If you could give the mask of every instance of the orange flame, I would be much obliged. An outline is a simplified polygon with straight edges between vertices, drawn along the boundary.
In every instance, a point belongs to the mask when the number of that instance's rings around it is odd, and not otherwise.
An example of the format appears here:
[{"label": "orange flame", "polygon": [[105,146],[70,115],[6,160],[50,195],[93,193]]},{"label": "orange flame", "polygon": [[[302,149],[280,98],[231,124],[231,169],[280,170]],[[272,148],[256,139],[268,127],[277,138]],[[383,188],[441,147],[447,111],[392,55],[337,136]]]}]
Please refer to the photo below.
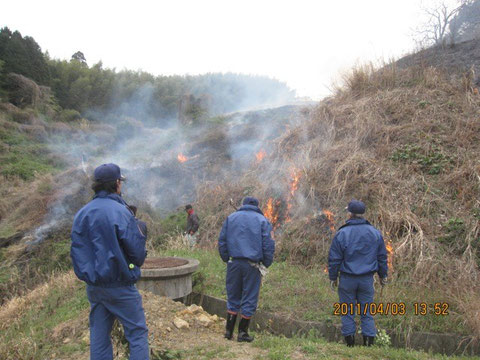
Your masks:
[{"label": "orange flame", "polygon": [[328,265],[325,265],[323,272],[326,273],[328,273]]},{"label": "orange flame", "polygon": [[335,232],[335,227],[334,214],[328,210],[324,209],[323,208],[322,213],[325,215],[329,225],[331,231],[334,232]]},{"label": "orange flame", "polygon": [[291,173],[290,192],[292,198],[298,188],[300,179],[301,178],[301,174],[296,168],[292,169]]},{"label": "orange flame", "polygon": [[290,215],[289,215],[290,213],[291,207],[292,209],[292,205],[289,201],[287,204],[287,209],[285,219],[285,223],[287,223],[291,221]]},{"label": "orange flame", "polygon": [[177,156],[178,161],[181,163],[183,163],[187,161],[189,159],[181,153],[180,152]]},{"label": "orange flame", "polygon": [[256,160],[255,162],[257,165],[260,164],[266,155],[266,154],[265,150],[261,149],[258,153],[255,154]]},{"label": "orange flame", "polygon": [[394,250],[392,244],[393,243],[389,240],[384,241],[386,242],[387,258],[389,272],[393,272],[393,262]]},{"label": "orange flame", "polygon": [[264,216],[268,219],[275,229],[277,228],[278,224],[277,225],[279,215],[278,214],[277,208],[280,203],[280,201],[276,200],[275,202],[273,198],[269,198],[266,205],[263,210]]},{"label": "orange flame", "polygon": [[290,213],[292,206],[292,201],[294,197],[295,193],[298,189],[299,185],[299,182],[301,178],[301,174],[298,169],[294,168],[293,167],[290,173],[289,193],[287,199],[287,209],[285,219],[285,223],[291,222]]}]

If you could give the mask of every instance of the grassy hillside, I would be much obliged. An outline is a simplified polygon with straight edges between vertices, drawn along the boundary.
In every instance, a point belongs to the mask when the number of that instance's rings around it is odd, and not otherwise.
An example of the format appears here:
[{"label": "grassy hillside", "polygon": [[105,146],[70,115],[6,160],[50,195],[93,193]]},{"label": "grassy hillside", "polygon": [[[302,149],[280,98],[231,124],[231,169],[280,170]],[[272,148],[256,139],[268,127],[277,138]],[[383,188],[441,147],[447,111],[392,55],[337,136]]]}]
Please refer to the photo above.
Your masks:
[{"label": "grassy hillside", "polygon": [[[362,199],[367,205],[367,217],[393,245],[393,272],[390,277],[393,286],[418,292],[416,301],[428,301],[422,293],[442,294],[442,301],[448,301],[461,324],[476,335],[480,335],[478,317],[470,315],[480,313],[480,301],[477,283],[480,245],[480,164],[478,160],[480,153],[480,99],[473,83],[466,77],[452,76],[431,67],[414,67],[402,70],[391,64],[376,72],[368,67],[356,68],[346,79],[346,86],[333,97],[321,102],[308,121],[287,131],[276,142],[276,150],[263,161],[256,172],[247,174],[238,181],[201,189],[197,206],[203,213],[202,240],[205,247],[213,247],[223,219],[231,210],[227,201],[232,196],[237,202],[246,193],[257,195],[263,200],[274,198],[276,215],[281,217],[286,207],[297,210],[289,220],[276,225],[277,258],[309,266],[325,264],[332,233],[330,220],[321,211],[327,209],[333,212],[336,227],[345,220],[344,205],[352,198]],[[278,180],[282,173],[288,173],[292,166],[298,180],[295,196],[290,196],[291,187],[278,188]],[[268,171],[274,163],[277,176],[265,178],[261,174]],[[290,186],[295,181],[291,175]]]},{"label": "grassy hillside", "polygon": [[[339,324],[339,316],[334,315],[334,303],[338,302],[338,295],[331,291],[327,274],[323,270],[323,265],[312,266],[308,270],[300,265],[294,265],[285,261],[278,261],[273,264],[268,274],[262,281],[262,286],[259,301],[259,308],[266,311],[301,320],[316,321]],[[431,314],[424,316],[415,315],[414,303],[424,301],[428,303],[442,302],[447,301],[442,291],[427,289],[408,289],[404,285],[393,282],[383,291],[379,292],[380,286],[377,281],[375,285],[377,291],[374,299],[376,303],[406,303],[406,315],[399,316],[376,314],[375,319],[378,329],[394,329],[408,331],[419,331],[445,333],[457,333],[468,335],[470,330],[465,326],[463,317],[455,313],[457,309],[449,309],[449,316],[438,316]],[[174,249],[171,245],[169,250],[154,252],[150,255],[165,256],[176,256],[199,259],[200,267],[194,278],[194,291],[226,299],[225,283],[226,267],[220,258],[217,251],[198,249],[193,250],[177,245]]]},{"label": "grassy hillside", "polygon": [[[349,349],[343,344],[328,343],[311,333],[307,336],[290,339],[263,334],[255,334],[257,338],[253,344],[242,344],[223,339],[224,322],[212,318],[213,322],[207,326],[203,325],[181,304],[145,292],[143,299],[149,330],[149,340],[152,351],[151,360],[174,359],[224,359],[228,358],[281,360],[294,359],[342,359],[354,357],[360,359],[446,359],[447,357],[412,351],[378,347]],[[42,285],[21,297],[14,298],[0,308],[0,329],[2,333],[0,340],[0,358],[9,360],[88,359],[89,348],[88,317],[88,306],[83,284],[76,279],[72,272],[53,276]],[[126,359],[126,348],[120,328],[115,324],[113,336],[115,359]],[[172,322],[175,317],[184,318],[190,325],[190,329],[177,329]],[[460,359],[463,357],[448,357],[450,359]]]},{"label": "grassy hillside", "polygon": [[[354,197],[367,203],[367,219],[381,230],[388,244],[392,246],[390,284],[380,300],[391,302],[449,302],[449,317],[427,316],[377,317],[379,327],[401,331],[424,330],[480,336],[480,288],[478,284],[480,253],[480,99],[472,73],[453,73],[422,65],[416,65],[401,69],[392,64],[379,69],[361,67],[354,69],[334,96],[301,111],[289,108],[218,117],[196,125],[176,125],[171,129],[147,128],[137,119],[132,118],[108,125],[79,118],[59,122],[54,110],[22,109],[2,102],[0,109],[0,299],[0,318],[5,334],[0,343],[0,357],[19,359],[85,355],[86,303],[81,286],[69,274],[69,231],[73,215],[91,196],[88,174],[92,168],[82,168],[85,150],[94,165],[108,159],[119,159],[129,165],[128,200],[138,201],[141,218],[148,222],[150,237],[148,245],[151,254],[172,254],[198,257],[203,265],[196,279],[196,290],[223,297],[224,269],[214,250],[222,222],[233,210],[230,199],[237,205],[245,195],[259,196],[264,212],[274,224],[277,247],[276,262],[264,283],[260,305],[263,309],[309,320],[340,321],[330,313],[336,296],[330,292],[324,270],[332,235],[345,219],[344,205]],[[322,358],[322,354],[340,357],[350,355],[350,351],[312,339],[281,340],[263,335],[255,356],[268,356],[273,359],[295,358],[299,351],[304,358]],[[183,232],[185,216],[177,207],[192,198],[201,220],[200,249],[191,252],[178,245],[179,233]],[[78,326],[82,331],[53,338],[45,333],[59,326],[73,331]],[[425,354],[410,354],[392,351],[388,358],[431,358]],[[383,358],[379,349],[362,351],[364,357]],[[202,355],[206,358],[220,358],[225,351],[221,345],[216,352]],[[181,351],[185,359],[194,357],[185,350],[172,347],[172,352]],[[23,305],[17,316],[11,311],[16,303]],[[176,159],[181,153],[188,159],[185,163]],[[283,351],[275,350],[281,341]]]},{"label": "grassy hillside", "polygon": [[[69,167],[66,158],[52,150],[52,140],[64,141],[65,134],[72,131],[72,126],[62,122],[53,121],[51,117],[32,108],[20,109],[10,104],[0,103],[0,279],[0,303],[13,296],[33,287],[42,282],[53,272],[67,270],[70,265],[69,254],[68,227],[62,221],[61,216],[72,215],[79,205],[87,201],[90,194],[86,194],[79,186],[89,180],[76,169]],[[31,242],[37,240],[41,232],[39,225],[52,223],[59,222],[53,235],[41,246],[33,246]],[[69,204],[65,201],[60,213],[51,211],[67,197]]]}]

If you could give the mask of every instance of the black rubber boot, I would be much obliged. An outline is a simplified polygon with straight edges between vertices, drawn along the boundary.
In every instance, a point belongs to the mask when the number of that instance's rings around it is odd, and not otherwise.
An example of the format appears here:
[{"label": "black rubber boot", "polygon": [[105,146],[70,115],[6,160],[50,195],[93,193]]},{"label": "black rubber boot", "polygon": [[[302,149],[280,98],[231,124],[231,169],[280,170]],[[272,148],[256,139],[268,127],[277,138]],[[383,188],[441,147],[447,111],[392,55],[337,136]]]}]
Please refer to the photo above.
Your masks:
[{"label": "black rubber boot", "polygon": [[249,337],[248,330],[250,319],[246,319],[242,317],[240,321],[238,331],[239,331],[238,338],[237,337],[238,342],[251,342],[255,339],[254,338],[250,336]]},{"label": "black rubber boot", "polygon": [[363,336],[363,340],[364,346],[371,346],[375,343],[374,342],[375,337],[369,336]]},{"label": "black rubber boot", "polygon": [[345,336],[345,340],[348,347],[354,347],[355,342],[355,338],[354,335],[348,335],[350,336]]},{"label": "black rubber boot", "polygon": [[233,314],[227,313],[226,326],[226,331],[224,337],[229,340],[231,340],[233,336],[234,329],[237,317],[237,314]]}]

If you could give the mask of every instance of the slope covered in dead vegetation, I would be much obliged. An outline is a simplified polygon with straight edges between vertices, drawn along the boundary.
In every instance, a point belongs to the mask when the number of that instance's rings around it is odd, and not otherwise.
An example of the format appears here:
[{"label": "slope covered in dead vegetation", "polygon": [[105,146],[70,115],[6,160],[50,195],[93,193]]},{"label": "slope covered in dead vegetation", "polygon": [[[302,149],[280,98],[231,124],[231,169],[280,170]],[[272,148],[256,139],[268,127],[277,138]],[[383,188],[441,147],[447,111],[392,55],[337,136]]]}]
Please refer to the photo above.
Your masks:
[{"label": "slope covered in dead vegetation", "polygon": [[[393,245],[393,273],[390,277],[393,287],[437,291],[445,295],[438,301],[450,301],[453,317],[461,320],[475,335],[480,335],[480,324],[476,315],[480,313],[477,283],[480,248],[480,161],[480,99],[473,83],[466,78],[449,75],[440,69],[414,66],[403,70],[392,65],[376,71],[368,67],[355,68],[346,80],[346,86],[333,97],[321,102],[311,114],[310,120],[292,128],[275,141],[275,151],[267,156],[256,173],[248,173],[239,181],[200,190],[198,205],[206,214],[204,243],[211,244],[224,216],[230,212],[228,200],[232,195],[238,200],[246,193],[252,193],[264,200],[273,198],[280,219],[288,206],[293,218],[276,225],[277,258],[310,265],[325,264],[332,233],[331,221],[323,210],[327,209],[334,213],[337,226],[345,220],[345,203],[354,197],[367,202],[367,218],[383,232],[385,239]],[[292,167],[299,180],[294,196],[287,185],[293,183]],[[275,164],[276,177],[263,176],[268,170],[268,164]],[[282,174],[287,174],[286,186],[278,186]],[[223,204],[219,213],[218,200]]]},{"label": "slope covered in dead vegetation", "polygon": [[480,77],[477,76],[480,72],[480,39],[478,38],[448,46],[443,46],[439,45],[428,48],[404,57],[397,62],[397,66],[403,69],[414,66],[432,66],[443,70],[453,74],[455,73],[459,74],[473,72],[470,76],[472,76],[476,86],[480,86]]},{"label": "slope covered in dead vegetation", "polygon": [[[368,66],[355,68],[345,79],[345,86],[313,108],[296,106],[207,118],[194,124],[173,123],[170,127],[151,127],[134,117],[109,119],[109,123],[76,117],[65,123],[34,107],[22,109],[3,103],[0,112],[0,261],[0,303],[5,302],[1,314],[6,314],[17,295],[25,294],[28,303],[29,291],[38,285],[55,287],[66,279],[56,276],[43,285],[52,273],[64,273],[69,267],[69,232],[73,215],[90,198],[89,177],[93,166],[108,161],[118,161],[128,176],[126,200],[138,204],[140,217],[148,222],[150,237],[148,246],[152,253],[174,247],[177,236],[183,231],[184,213],[178,211],[186,202],[193,202],[201,218],[200,249],[213,250],[223,220],[241,200],[246,195],[259,196],[264,212],[274,224],[277,244],[276,260],[279,265],[265,285],[273,290],[268,310],[294,316],[325,317],[331,316],[332,294],[310,300],[294,301],[300,295],[314,297],[327,288],[327,279],[322,274],[332,236],[345,217],[344,206],[352,197],[366,201],[368,209],[367,218],[382,231],[391,250],[390,259],[393,271],[384,301],[429,302],[449,302],[450,318],[444,319],[406,317],[386,318],[381,323],[405,332],[416,330],[457,331],[467,335],[480,336],[480,302],[478,281],[480,258],[480,99],[474,72],[462,70],[449,71],[420,62],[407,67],[390,64],[378,70]],[[81,287],[76,284],[52,305],[76,310],[64,322],[65,329],[78,325],[74,339],[61,336],[52,340],[48,355],[71,343],[73,354],[85,354],[84,334],[86,327],[86,303]],[[197,289],[219,293],[223,288],[221,263],[211,272],[204,272],[198,277]],[[8,328],[10,338],[32,326],[42,328],[43,318],[31,317],[30,323]],[[313,291],[306,280],[317,275],[319,287]],[[25,345],[38,355],[37,345],[25,336]],[[154,326],[159,338],[169,338],[160,325]],[[22,305],[30,313],[38,310],[36,302]],[[291,264],[295,264],[294,274],[285,282]],[[16,347],[6,341],[3,351]]]}]

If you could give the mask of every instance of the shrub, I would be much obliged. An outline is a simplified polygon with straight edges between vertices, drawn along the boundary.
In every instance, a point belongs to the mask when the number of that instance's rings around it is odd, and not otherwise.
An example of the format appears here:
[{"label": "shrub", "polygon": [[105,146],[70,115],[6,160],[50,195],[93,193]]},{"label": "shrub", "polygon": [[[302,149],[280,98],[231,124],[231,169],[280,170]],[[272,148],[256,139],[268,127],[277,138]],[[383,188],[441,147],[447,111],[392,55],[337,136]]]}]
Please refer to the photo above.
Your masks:
[{"label": "shrub", "polygon": [[157,238],[153,240],[153,246],[163,246],[170,238],[175,237],[181,234],[185,230],[186,226],[186,213],[180,210],[170,214],[164,218],[159,221],[160,222],[159,226],[161,230],[160,234]]},{"label": "shrub", "polygon": [[386,333],[385,329],[378,329],[376,339],[376,345],[382,347],[388,347],[391,345],[391,341],[390,336]]},{"label": "shrub", "polygon": [[57,120],[63,122],[72,122],[78,120],[79,120],[83,117],[81,115],[78,111],[71,109],[63,109],[57,116]]}]

